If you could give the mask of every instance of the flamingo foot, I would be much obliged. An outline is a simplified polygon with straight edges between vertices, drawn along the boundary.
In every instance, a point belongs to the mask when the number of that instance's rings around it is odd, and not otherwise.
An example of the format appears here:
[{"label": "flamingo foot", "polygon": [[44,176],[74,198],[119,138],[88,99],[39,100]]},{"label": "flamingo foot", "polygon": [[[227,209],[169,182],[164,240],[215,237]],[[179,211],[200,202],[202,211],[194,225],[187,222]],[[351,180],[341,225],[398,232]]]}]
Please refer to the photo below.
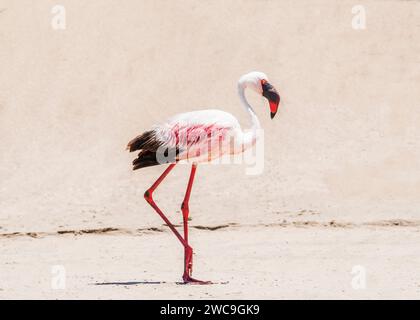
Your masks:
[{"label": "flamingo foot", "polygon": [[184,273],[183,278],[184,284],[199,285],[206,285],[213,284],[213,282],[209,281],[204,281],[195,279],[188,275],[189,274]]},{"label": "flamingo foot", "polygon": [[212,282],[210,281],[206,281],[198,280],[194,278],[191,277],[192,273],[193,265],[192,261],[193,259],[193,252],[192,248],[189,246],[185,248],[185,267],[183,277],[184,284],[196,284],[203,285],[212,284]]}]

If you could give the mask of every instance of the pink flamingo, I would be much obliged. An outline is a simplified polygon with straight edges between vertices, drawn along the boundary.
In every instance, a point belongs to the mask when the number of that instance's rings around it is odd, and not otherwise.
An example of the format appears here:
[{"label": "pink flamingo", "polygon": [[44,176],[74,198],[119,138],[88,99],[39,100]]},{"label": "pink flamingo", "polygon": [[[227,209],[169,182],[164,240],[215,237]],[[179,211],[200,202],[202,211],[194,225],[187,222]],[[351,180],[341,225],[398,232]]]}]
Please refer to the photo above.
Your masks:
[{"label": "pink flamingo", "polygon": [[[249,115],[252,123],[251,131],[243,132],[238,121],[232,114],[219,110],[203,110],[178,114],[161,124],[156,125],[150,130],[143,133],[129,142],[127,148],[131,152],[140,150],[138,156],[133,162],[133,170],[161,164],[170,163],[168,167],[149,189],[144,194],[145,199],[166,223],[184,247],[184,268],[183,279],[184,283],[203,284],[209,284],[211,281],[203,281],[192,278],[193,256],[193,250],[188,241],[189,200],[198,162],[208,162],[225,154],[239,153],[253,146],[257,139],[257,131],[261,126],[253,109],[245,97],[245,89],[249,88],[265,97],[269,102],[271,118],[275,116],[280,100],[279,94],[269,82],[267,76],[261,72],[251,72],[241,77],[238,82],[238,93],[242,104]],[[180,160],[192,160],[192,167],[184,199],[181,206],[183,218],[184,238],[180,234],[156,204],[153,199],[153,192]]]}]

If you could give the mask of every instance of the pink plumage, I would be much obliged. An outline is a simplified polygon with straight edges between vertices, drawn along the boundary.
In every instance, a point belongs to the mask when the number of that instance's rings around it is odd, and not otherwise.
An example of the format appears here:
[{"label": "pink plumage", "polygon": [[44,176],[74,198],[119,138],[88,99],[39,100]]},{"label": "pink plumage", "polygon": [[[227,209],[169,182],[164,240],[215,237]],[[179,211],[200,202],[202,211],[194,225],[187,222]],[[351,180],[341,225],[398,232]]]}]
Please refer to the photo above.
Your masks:
[{"label": "pink plumage", "polygon": [[225,154],[235,152],[230,142],[235,141],[241,144],[242,138],[242,131],[240,125],[234,116],[226,112],[218,110],[201,110],[199,111],[189,112],[176,115],[163,123],[155,125],[152,129],[135,138],[129,142],[128,147],[130,151],[140,150],[139,157],[133,161],[134,169],[137,169],[154,165],[177,162],[183,160],[187,160],[197,162],[208,162]]}]

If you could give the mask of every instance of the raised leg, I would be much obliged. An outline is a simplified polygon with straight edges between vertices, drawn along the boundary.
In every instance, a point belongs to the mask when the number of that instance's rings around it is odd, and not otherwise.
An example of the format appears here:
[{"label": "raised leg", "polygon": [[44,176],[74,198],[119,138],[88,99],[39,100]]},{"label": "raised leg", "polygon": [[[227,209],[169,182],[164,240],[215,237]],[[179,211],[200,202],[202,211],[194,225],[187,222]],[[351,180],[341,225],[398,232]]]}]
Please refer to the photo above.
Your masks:
[{"label": "raised leg", "polygon": [[187,245],[185,246],[184,265],[184,272],[183,277],[184,283],[203,284],[210,284],[210,281],[203,281],[192,278],[193,260],[193,250],[188,241],[188,229],[189,207],[189,201],[196,170],[197,166],[196,164],[192,164],[191,172],[186,191],[185,196],[181,208],[183,216],[184,238]]},{"label": "raised leg", "polygon": [[175,164],[171,164],[147,191],[145,192],[144,197],[145,199],[154,209],[165,222],[173,232],[175,235],[180,241],[185,248],[187,244],[187,243],[182,237],[173,225],[156,204],[153,199],[153,193],[155,190],[168,174],[174,168]]}]

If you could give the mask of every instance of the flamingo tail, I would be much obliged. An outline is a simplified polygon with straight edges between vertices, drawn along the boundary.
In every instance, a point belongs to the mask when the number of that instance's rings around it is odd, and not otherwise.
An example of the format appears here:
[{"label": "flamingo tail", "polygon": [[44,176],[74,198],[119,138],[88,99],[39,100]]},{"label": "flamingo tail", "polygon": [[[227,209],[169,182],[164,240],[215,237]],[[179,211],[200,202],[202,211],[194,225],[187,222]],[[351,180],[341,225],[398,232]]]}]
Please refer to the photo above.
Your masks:
[{"label": "flamingo tail", "polygon": [[[127,148],[130,152],[141,150],[137,158],[133,162],[133,170],[168,163],[176,163],[176,157],[179,153],[177,148],[174,150],[168,150],[168,148],[159,148],[163,146],[163,143],[157,139],[154,131],[147,131],[133,139],[128,143]],[[159,158],[162,161],[158,161]]]}]

